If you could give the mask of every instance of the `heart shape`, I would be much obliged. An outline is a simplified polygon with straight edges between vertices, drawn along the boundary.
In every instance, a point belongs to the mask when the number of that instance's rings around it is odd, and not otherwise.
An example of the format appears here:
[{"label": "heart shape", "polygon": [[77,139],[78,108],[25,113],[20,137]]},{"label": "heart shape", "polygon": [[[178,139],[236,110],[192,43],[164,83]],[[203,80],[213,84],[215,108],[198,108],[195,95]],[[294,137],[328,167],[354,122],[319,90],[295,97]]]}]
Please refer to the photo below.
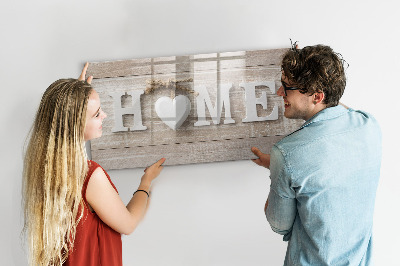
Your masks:
[{"label": "heart shape", "polygon": [[191,109],[191,105],[190,101],[187,97],[183,95],[179,95],[173,99],[166,97],[161,97],[156,101],[155,105],[155,109],[157,114],[164,123],[172,129],[175,130],[180,127],[189,115]]}]

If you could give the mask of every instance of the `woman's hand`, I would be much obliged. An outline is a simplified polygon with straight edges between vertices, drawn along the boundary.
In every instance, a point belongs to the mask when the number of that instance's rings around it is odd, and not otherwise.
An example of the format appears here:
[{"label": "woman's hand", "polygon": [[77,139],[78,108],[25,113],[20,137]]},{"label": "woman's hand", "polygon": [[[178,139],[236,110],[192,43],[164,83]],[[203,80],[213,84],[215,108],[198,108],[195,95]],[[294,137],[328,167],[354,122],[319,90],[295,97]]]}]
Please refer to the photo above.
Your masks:
[{"label": "woman's hand", "polygon": [[166,159],[164,158],[161,159],[152,165],[148,167],[144,170],[145,173],[142,178],[142,182],[144,182],[149,185],[150,185],[153,180],[158,176],[163,168],[162,164],[164,163]]},{"label": "woman's hand", "polygon": [[[79,76],[78,80],[83,81],[85,80],[86,72],[89,65],[89,64],[87,61],[82,71],[80,76]],[[89,76],[86,81],[89,84],[91,84],[91,82],[93,78],[93,76]]]}]

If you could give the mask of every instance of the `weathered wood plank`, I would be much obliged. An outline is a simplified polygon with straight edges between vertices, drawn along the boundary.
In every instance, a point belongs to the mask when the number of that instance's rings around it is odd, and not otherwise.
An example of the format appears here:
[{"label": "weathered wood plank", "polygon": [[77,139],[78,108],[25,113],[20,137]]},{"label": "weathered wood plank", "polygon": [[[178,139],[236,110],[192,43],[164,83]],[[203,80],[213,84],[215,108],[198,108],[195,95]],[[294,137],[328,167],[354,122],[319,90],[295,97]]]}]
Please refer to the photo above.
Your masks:
[{"label": "weathered wood plank", "polygon": [[[195,127],[194,125],[198,120],[196,112],[196,102],[193,95],[188,95],[192,104],[191,111],[185,123],[175,131],[172,130],[162,122],[155,112],[151,104],[154,98],[156,99],[162,96],[170,96],[170,91],[166,90],[160,91],[151,96],[143,96],[142,101],[142,107],[143,125],[147,126],[148,130],[123,133],[114,133],[110,131],[113,126],[113,113],[111,97],[106,97],[105,92],[96,87],[102,99],[103,110],[108,114],[108,118],[103,122],[103,137],[92,142],[92,149],[98,149],[99,144],[103,148],[114,148],[129,147],[137,145],[152,145],[172,143],[176,143],[177,137],[180,142],[192,142],[198,140],[204,141],[209,140],[266,136],[284,135],[295,130],[298,126],[298,122],[284,118],[282,114],[283,106],[281,97],[274,95],[268,95],[268,108],[265,110],[258,106],[258,116],[265,116],[271,113],[274,106],[277,106],[279,114],[278,120],[248,123],[242,122],[246,115],[244,93],[242,88],[237,87],[232,89],[230,94],[232,119],[235,120],[235,124],[230,124],[224,125],[225,112],[223,111],[221,115],[220,124],[215,125],[211,120],[208,109],[206,113],[210,126]],[[133,122],[133,117],[128,117],[124,120],[126,127],[132,126]],[[210,97],[213,105],[215,106],[215,95],[215,91],[210,90]],[[258,88],[256,92],[264,90],[267,88]],[[190,134],[193,130],[197,134]],[[152,132],[151,136],[148,131]]]},{"label": "weathered wood plank", "polygon": [[[287,49],[277,49],[273,50],[245,51],[196,55],[163,57],[109,62],[89,63],[88,75],[94,75],[93,86],[99,94],[102,104],[102,108],[109,116],[103,122],[103,137],[91,142],[92,157],[108,169],[132,167],[141,167],[147,165],[150,157],[145,158],[146,154],[158,158],[169,154],[168,164],[196,163],[229,160],[249,159],[252,153],[242,151],[245,143],[268,148],[277,140],[298,128],[303,121],[285,119],[283,115],[283,102],[281,97],[275,94],[280,85],[280,66],[281,55]],[[122,108],[132,108],[132,99],[131,92],[145,90],[151,80],[160,80],[165,82],[169,80],[188,80],[192,81],[179,84],[190,90],[206,90],[212,107],[206,105],[197,94],[173,88],[163,88],[139,96],[142,124],[148,129],[135,131],[111,132],[116,122],[114,100],[110,95],[116,92],[127,95],[121,97]],[[155,102],[162,97],[169,97],[173,99],[181,94],[190,100],[190,113],[179,129],[173,130],[162,121],[155,109]],[[279,111],[275,120],[243,122],[248,115],[247,102],[247,89],[249,83],[270,85],[253,86],[253,101],[265,94],[267,102],[266,110],[259,104],[254,104],[257,117],[265,117],[273,113],[274,107]],[[229,87],[229,109],[233,123],[225,124],[226,105],[222,110],[220,119],[216,122],[211,119],[211,109],[218,107],[218,98],[227,91],[225,86]],[[123,115],[123,127],[133,127],[134,114]],[[199,110],[203,110],[208,125],[196,126],[201,119]],[[228,154],[224,149],[231,150]],[[173,149],[179,149],[178,154]],[[222,149],[221,152],[214,149]]]},{"label": "weathered wood plank", "polygon": [[[168,57],[137,59],[115,61],[97,62],[91,62],[87,74],[95,77],[96,78],[109,78],[145,75],[151,75],[151,69],[149,69],[149,65],[159,66],[157,65],[186,64],[183,62],[176,59],[179,58],[174,56],[172,57]],[[223,61],[221,69],[231,68],[235,66],[229,64],[237,64],[238,60],[243,59],[244,64],[241,64],[236,67],[250,67],[255,66],[276,67],[280,68],[281,56],[288,49],[274,49],[270,50],[244,51],[235,52],[219,53],[218,52],[216,57],[212,56],[208,57],[203,55],[193,56],[195,55],[183,56],[194,62]],[[172,73],[170,72],[159,72],[164,68],[160,67],[157,73]]]},{"label": "weathered wood plank", "polygon": [[263,153],[269,153],[273,144],[279,141],[284,136],[275,136],[271,137],[267,137],[243,139],[215,141],[208,142],[162,145],[139,147],[115,149],[100,150],[91,155],[93,160],[101,164],[104,169],[118,169],[129,168],[146,167],[157,161],[162,157],[166,158],[165,165],[195,164],[200,163],[240,160],[244,160],[256,158],[250,149],[254,146],[258,147]]}]

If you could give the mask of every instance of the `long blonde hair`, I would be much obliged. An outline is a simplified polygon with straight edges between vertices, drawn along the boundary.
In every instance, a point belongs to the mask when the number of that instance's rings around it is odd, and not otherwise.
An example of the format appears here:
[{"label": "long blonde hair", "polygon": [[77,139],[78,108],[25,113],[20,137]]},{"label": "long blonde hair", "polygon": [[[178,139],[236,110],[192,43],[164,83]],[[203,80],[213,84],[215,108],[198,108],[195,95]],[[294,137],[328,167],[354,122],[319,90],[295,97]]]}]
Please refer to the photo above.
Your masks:
[{"label": "long blonde hair", "polygon": [[67,258],[73,247],[77,225],[82,217],[83,213],[82,192],[82,186],[88,170],[87,157],[84,145],[84,131],[86,120],[87,101],[93,88],[86,82],[73,79],[60,79],[51,84],[44,93],[32,128],[29,136],[29,140],[25,154],[23,180],[24,227],[29,251],[29,265],[61,265]]}]

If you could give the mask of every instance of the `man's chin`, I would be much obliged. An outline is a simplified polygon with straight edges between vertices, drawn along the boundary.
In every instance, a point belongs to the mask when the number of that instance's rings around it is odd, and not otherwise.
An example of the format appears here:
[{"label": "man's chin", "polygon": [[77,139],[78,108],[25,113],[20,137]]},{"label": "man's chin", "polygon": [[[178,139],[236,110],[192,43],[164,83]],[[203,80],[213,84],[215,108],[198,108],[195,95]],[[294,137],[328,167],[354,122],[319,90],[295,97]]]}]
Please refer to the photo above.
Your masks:
[{"label": "man's chin", "polygon": [[284,117],[288,119],[299,119],[298,115],[290,113],[290,112],[285,111],[284,113]]},{"label": "man's chin", "polygon": [[293,117],[286,109],[284,112],[284,117],[290,119],[294,118]]}]

